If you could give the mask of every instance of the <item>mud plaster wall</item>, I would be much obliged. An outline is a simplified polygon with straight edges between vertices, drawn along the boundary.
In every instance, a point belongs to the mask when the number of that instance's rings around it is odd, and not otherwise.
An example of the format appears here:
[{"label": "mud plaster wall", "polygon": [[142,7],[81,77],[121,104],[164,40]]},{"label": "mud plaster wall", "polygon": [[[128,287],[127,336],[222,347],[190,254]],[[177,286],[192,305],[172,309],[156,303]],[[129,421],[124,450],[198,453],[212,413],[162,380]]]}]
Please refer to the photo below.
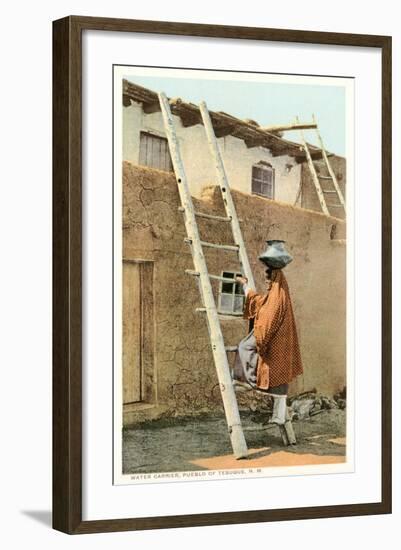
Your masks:
[{"label": "mud plaster wall", "polygon": [[[194,312],[201,304],[196,279],[184,273],[185,269],[194,269],[189,246],[183,241],[186,236],[182,213],[178,211],[179,197],[174,175],[124,162],[123,171],[123,257],[128,260],[143,259],[154,260],[155,348],[154,382],[157,386],[155,402],[145,409],[139,405],[128,405],[124,415],[126,425],[144,418],[171,414],[193,414],[223,408],[210,347],[206,321],[203,314]],[[291,393],[315,388],[331,394],[345,385],[345,241],[330,239],[333,224],[337,224],[337,238],[345,238],[345,228],[343,222],[323,215],[234,190],[233,195],[239,217],[243,220],[242,228],[258,290],[263,292],[263,267],[256,257],[265,247],[265,240],[269,238],[283,238],[295,259],[286,269],[295,312],[305,373],[291,384]],[[202,240],[228,244],[233,242],[229,224],[198,218]],[[210,273],[219,274],[224,270],[239,271],[236,253],[206,249],[205,253]],[[226,318],[221,321],[226,345],[236,345],[247,333],[247,322],[241,318]],[[219,188],[210,187],[205,190],[202,200],[194,199],[195,208],[210,213],[224,213]],[[240,406],[247,406],[246,397],[240,402]],[[214,289],[217,294],[218,283],[213,282]]]},{"label": "mud plaster wall", "polygon": [[[301,201],[302,208],[304,208],[321,212],[321,207],[313,181],[311,173],[307,163],[303,163],[301,173],[302,188]],[[330,156],[329,159],[330,164],[337,178],[341,190],[345,198],[346,188],[346,159],[338,156]],[[320,160],[321,161],[314,161],[315,168],[321,176],[328,176],[329,174],[324,161]],[[326,195],[326,201],[329,206],[332,203],[339,203],[338,197],[335,195],[332,196]],[[324,180],[320,181],[322,189],[334,189],[332,183]],[[337,216],[344,219],[344,213],[343,209],[337,209]]]},{"label": "mud plaster wall", "polygon": [[[301,164],[296,164],[295,159],[287,155],[273,156],[268,149],[261,147],[248,148],[243,140],[230,135],[218,139],[218,141],[231,187],[244,192],[251,193],[252,177],[252,166],[261,161],[268,162],[275,169],[275,199],[293,204],[296,198],[301,176]],[[191,191],[194,196],[200,197],[205,183],[212,180],[215,170],[203,125],[199,124],[189,127],[184,127],[180,117],[173,115],[174,124],[176,129]],[[132,102],[130,106],[123,108],[123,159],[138,165],[139,160],[140,140],[140,131],[145,131],[161,137],[166,137],[162,115],[160,111],[149,114],[144,113],[140,103]],[[287,170],[288,165],[291,169]]]}]

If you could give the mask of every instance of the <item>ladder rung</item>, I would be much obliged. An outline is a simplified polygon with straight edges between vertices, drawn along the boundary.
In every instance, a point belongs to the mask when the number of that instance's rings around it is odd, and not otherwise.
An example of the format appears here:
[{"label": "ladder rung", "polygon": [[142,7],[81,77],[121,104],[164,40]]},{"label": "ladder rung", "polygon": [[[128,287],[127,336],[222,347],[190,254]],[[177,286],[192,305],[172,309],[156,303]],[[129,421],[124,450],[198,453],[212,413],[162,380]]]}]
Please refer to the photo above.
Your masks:
[{"label": "ladder rung", "polygon": [[337,192],[332,190],[323,190],[322,189],[323,193],[328,194],[337,194]]},{"label": "ladder rung", "polygon": [[[232,218],[229,216],[227,217],[223,216],[213,215],[197,211],[194,211],[195,215],[199,217],[203,217],[209,219],[220,221],[231,222]],[[185,212],[185,208],[179,205],[178,210],[181,212]],[[238,223],[243,223],[243,219],[238,218]]]},{"label": "ladder rung", "polygon": [[[205,247],[207,247],[225,250],[234,251],[238,252],[240,246],[236,245],[222,245],[200,241],[200,244]],[[189,243],[187,244],[192,244],[192,239],[188,238],[184,238],[184,242]]]},{"label": "ladder rung", "polygon": [[223,282],[232,283],[234,284],[238,282],[235,279],[231,278],[229,278],[217,275],[209,274],[209,276],[211,279],[218,280]]},{"label": "ladder rung", "polygon": [[225,250],[234,251],[238,251],[239,249],[239,245],[223,245],[211,243],[203,241],[201,241],[201,245],[205,247],[207,247]]},{"label": "ladder rung", "polygon": [[199,272],[194,270],[186,269],[185,272],[187,274],[195,276],[200,276],[200,273]]},{"label": "ladder rung", "polygon": [[345,207],[341,204],[328,204],[328,206],[327,204],[328,208],[333,208],[331,207],[338,208],[343,208]]},{"label": "ladder rung", "polygon": [[[242,318],[243,314],[243,313],[224,312],[218,311],[217,310],[218,315],[223,316],[230,316]],[[203,307],[200,307],[195,309],[195,311],[199,313],[205,313],[207,312],[207,308]]]},{"label": "ladder rung", "polygon": [[[218,275],[208,274],[209,278],[229,283],[236,283],[235,279],[231,278],[223,277]],[[186,273],[193,276],[200,276],[200,273],[197,271],[186,269],[185,272]]]},{"label": "ladder rung", "polygon": [[[251,391],[254,389],[246,382],[244,382],[233,379],[234,390],[239,391],[237,390],[244,391]],[[258,390],[253,390],[257,393],[263,393]]]},{"label": "ladder rung", "polygon": [[324,176],[317,174],[319,179],[328,180],[332,180],[332,177],[330,176]]},{"label": "ladder rung", "polygon": [[[193,211],[196,216],[214,220],[221,221],[229,222],[232,218],[231,217],[215,215],[205,213],[197,211]],[[181,212],[185,212],[185,208],[179,205],[178,210]]]},{"label": "ladder rung", "polygon": [[225,348],[226,352],[236,352],[238,350],[238,346],[226,346]]},{"label": "ladder rung", "polygon": [[208,219],[219,221],[230,222],[232,217],[214,215],[208,214],[201,212],[195,211],[195,214],[196,216]]}]

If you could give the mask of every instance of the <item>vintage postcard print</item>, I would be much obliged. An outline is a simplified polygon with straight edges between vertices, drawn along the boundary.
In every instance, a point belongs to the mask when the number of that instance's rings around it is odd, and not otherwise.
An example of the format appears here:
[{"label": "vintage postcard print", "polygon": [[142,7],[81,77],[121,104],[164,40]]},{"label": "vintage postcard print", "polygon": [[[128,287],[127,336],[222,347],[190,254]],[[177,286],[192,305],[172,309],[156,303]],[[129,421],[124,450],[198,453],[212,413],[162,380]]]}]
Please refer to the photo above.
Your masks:
[{"label": "vintage postcard print", "polygon": [[126,66],[114,66],[114,181],[113,185],[114,241],[114,385],[114,484],[175,482],[345,472],[353,470],[353,82],[351,78]]}]

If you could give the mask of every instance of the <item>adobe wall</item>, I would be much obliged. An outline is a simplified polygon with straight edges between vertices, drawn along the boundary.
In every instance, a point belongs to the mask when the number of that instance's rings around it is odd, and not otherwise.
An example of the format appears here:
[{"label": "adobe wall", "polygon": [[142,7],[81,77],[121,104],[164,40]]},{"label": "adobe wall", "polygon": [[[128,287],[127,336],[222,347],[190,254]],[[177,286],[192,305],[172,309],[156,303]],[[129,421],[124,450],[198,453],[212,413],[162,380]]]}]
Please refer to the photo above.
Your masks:
[{"label": "adobe wall", "polygon": [[[269,162],[275,171],[275,199],[293,204],[297,194],[301,176],[301,165],[296,163],[295,159],[287,155],[273,156],[269,150],[263,147],[256,147],[248,148],[243,140],[230,135],[218,139],[226,171],[229,178],[231,187],[247,193],[251,193],[252,175],[252,166],[260,161]],[[187,171],[187,175],[192,194],[197,197],[201,196],[205,182],[212,180],[215,175],[215,169],[203,125],[199,124],[189,127],[184,127],[179,116],[173,115],[173,119],[180,144],[182,157]],[[161,111],[149,114],[144,113],[140,103],[132,101],[130,106],[123,107],[123,159],[138,165],[139,155],[140,131],[146,131],[161,137],[166,137]]]},{"label": "adobe wall", "polygon": [[[308,164],[302,162],[301,177],[302,184],[301,205],[304,208],[321,212],[321,208],[310,170]],[[346,158],[333,155],[329,157],[330,164],[337,178],[341,190],[345,198],[346,178]],[[326,176],[328,173],[324,160],[314,161],[315,167],[321,175]],[[332,183],[324,180],[320,181],[322,189],[334,189]],[[331,203],[339,203],[337,196],[330,197],[326,194],[326,201],[329,205]],[[344,213],[343,209],[338,209],[337,217],[344,218]]]},{"label": "adobe wall", "polygon": [[[188,244],[184,243],[185,231],[182,213],[178,211],[179,199],[176,181],[173,174],[123,162],[123,257],[128,260],[143,259],[154,260],[155,342],[155,377],[157,402],[153,407],[127,406],[124,415],[125,424],[162,414],[192,414],[222,408],[204,313],[195,313],[195,308],[201,306],[196,280],[185,273],[185,269],[194,269]],[[316,212],[309,211],[259,197],[232,191],[235,201],[258,289],[263,292],[263,265],[256,259],[264,248],[266,239],[280,238],[285,240],[294,260],[285,270],[292,297],[298,329],[305,372],[291,387],[292,393],[316,388],[322,392],[333,393],[345,385],[345,241],[330,239],[335,225],[337,239],[344,239],[345,229],[343,222]],[[206,249],[205,253],[210,273],[220,274],[223,270],[238,271],[239,267],[236,253]],[[202,238],[207,241],[228,244],[233,242],[228,224],[198,218]],[[235,345],[247,334],[247,322],[242,319],[229,317],[222,321],[226,344]],[[205,191],[202,199],[194,199],[196,208],[205,212],[224,213],[219,188],[211,187]],[[240,406],[247,406],[243,398]],[[216,294],[218,284],[213,283]]]}]

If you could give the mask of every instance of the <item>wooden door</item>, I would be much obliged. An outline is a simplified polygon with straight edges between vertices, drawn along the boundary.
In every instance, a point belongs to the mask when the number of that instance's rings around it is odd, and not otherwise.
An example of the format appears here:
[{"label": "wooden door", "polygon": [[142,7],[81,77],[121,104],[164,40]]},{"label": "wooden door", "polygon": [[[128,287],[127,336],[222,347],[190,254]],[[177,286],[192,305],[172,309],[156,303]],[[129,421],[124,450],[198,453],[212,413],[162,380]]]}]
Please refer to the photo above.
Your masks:
[{"label": "wooden door", "polygon": [[141,291],[141,264],[130,262],[123,262],[123,361],[123,404],[142,401],[143,389],[142,356],[142,324]]}]

